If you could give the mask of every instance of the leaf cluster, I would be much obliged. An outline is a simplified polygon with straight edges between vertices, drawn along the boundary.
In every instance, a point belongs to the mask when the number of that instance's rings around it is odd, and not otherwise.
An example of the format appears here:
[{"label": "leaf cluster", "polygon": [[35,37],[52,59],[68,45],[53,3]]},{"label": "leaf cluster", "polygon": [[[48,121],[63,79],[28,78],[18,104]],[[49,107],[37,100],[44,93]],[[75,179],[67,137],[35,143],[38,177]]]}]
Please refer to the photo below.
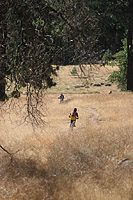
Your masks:
[{"label": "leaf cluster", "polygon": [[127,60],[128,62],[127,55],[127,40],[125,40],[127,39],[123,40],[123,46],[121,50],[115,54],[113,56],[114,60],[115,61],[111,63],[113,64],[117,64],[119,68],[119,71],[115,71],[109,76],[109,80],[112,82],[116,82],[117,83],[119,88],[122,90],[126,90],[127,86],[127,63],[128,65]]}]

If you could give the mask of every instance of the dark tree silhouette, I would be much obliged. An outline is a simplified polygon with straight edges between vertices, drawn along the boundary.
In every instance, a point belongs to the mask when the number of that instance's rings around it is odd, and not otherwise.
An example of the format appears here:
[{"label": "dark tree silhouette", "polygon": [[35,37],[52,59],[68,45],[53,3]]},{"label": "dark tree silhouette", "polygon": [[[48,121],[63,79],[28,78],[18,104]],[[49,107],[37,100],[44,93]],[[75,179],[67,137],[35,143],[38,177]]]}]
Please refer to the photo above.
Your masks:
[{"label": "dark tree silhouette", "polygon": [[131,0],[129,0],[129,8],[128,13],[129,17],[128,36],[128,43],[127,41],[128,49],[128,61],[127,76],[127,90],[133,91],[133,1]]},{"label": "dark tree silhouette", "polygon": [[0,101],[4,101],[6,96],[5,94],[5,90],[6,84],[5,77],[6,61],[5,63],[6,57],[6,41],[7,31],[7,27],[5,21],[4,22],[5,15],[7,11],[6,2],[3,0],[1,0],[0,3]]}]

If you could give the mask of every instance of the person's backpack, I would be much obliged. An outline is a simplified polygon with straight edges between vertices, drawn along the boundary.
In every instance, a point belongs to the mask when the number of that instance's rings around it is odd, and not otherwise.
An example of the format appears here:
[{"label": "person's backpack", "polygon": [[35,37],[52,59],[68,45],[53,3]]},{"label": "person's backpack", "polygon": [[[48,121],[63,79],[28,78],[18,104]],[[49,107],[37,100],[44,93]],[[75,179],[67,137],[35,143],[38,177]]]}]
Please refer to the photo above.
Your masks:
[{"label": "person's backpack", "polygon": [[61,99],[64,99],[64,95],[61,95]]},{"label": "person's backpack", "polygon": [[72,116],[75,116],[76,114],[76,112],[74,112],[73,111]]}]

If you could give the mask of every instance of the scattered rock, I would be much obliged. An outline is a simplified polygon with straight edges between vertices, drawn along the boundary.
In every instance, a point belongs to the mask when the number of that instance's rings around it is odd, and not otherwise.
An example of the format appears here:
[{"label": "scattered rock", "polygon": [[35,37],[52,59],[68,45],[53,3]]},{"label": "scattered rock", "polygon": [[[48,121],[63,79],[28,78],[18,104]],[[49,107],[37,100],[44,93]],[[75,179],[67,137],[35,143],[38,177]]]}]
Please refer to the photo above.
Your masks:
[{"label": "scattered rock", "polygon": [[123,159],[118,162],[118,165],[121,165],[123,162],[128,161],[130,160],[127,158]]},{"label": "scattered rock", "polygon": [[98,91],[96,91],[93,93],[100,94],[100,92]]},{"label": "scattered rock", "polygon": [[75,88],[85,87],[83,85],[76,85]]},{"label": "scattered rock", "polygon": [[22,94],[25,95],[28,93],[23,91]]},{"label": "scattered rock", "polygon": [[111,86],[111,83],[106,83],[105,86]]},{"label": "scattered rock", "polygon": [[94,86],[100,87],[102,85],[99,83],[95,83]]},{"label": "scattered rock", "polygon": [[118,162],[118,165],[122,165],[122,164],[126,165],[133,164],[133,160],[128,159],[130,158],[126,158],[121,160]]}]

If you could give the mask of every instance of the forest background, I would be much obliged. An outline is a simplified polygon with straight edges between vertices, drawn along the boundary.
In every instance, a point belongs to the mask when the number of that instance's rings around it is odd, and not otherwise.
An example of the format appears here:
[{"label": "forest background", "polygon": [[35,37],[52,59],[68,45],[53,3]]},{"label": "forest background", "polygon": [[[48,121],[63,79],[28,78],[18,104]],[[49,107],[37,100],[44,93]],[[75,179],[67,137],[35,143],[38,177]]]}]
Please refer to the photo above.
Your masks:
[{"label": "forest background", "polygon": [[[64,1],[52,0],[37,0],[33,1],[25,0],[1,0],[0,5],[0,82],[1,118],[0,122],[1,138],[1,168],[0,173],[1,177],[0,196],[1,199],[61,199],[65,200],[78,199],[116,199],[129,200],[133,199],[132,156],[132,143],[133,139],[132,130],[132,99],[133,81],[132,77],[133,69],[133,2],[129,0],[110,1],[106,0],[68,0]],[[80,118],[74,131],[70,134],[69,127],[69,120],[66,116],[75,106],[79,108]],[[57,94],[62,92],[61,83],[66,84],[65,80],[72,84],[65,88],[65,99],[64,104],[60,105],[57,99]],[[114,85],[113,81],[117,81],[119,89]],[[92,77],[96,78],[99,82],[92,81]],[[120,93],[120,89],[128,91]],[[55,89],[56,94],[53,94]]]}]

